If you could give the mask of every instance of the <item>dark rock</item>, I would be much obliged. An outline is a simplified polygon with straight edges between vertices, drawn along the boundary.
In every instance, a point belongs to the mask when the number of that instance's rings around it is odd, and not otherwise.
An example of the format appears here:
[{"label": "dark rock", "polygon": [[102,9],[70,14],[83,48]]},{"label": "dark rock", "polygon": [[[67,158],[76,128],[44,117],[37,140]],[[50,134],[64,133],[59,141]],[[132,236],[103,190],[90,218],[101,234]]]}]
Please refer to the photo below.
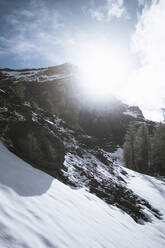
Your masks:
[{"label": "dark rock", "polygon": [[8,134],[9,139],[11,140],[14,146],[14,152],[19,156],[25,160],[38,167],[49,170],[58,170],[62,167],[64,159],[65,153],[65,149],[62,141],[47,129],[43,126],[39,125],[37,122],[29,121],[24,121],[11,125]]}]

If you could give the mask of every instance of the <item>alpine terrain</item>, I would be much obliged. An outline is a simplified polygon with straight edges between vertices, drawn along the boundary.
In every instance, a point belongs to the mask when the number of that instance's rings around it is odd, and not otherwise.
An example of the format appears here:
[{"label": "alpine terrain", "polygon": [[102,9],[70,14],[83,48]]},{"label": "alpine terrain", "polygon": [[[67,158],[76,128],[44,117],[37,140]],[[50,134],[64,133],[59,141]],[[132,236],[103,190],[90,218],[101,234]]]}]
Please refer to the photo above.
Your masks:
[{"label": "alpine terrain", "polygon": [[158,124],[145,119],[138,106],[129,106],[112,96],[108,101],[99,103],[93,99],[86,97],[79,84],[77,68],[71,64],[64,64],[58,66],[45,68],[17,70],[5,68],[0,70],[0,200],[0,247],[5,248],[130,248],[165,248],[165,182],[164,177],[158,178],[136,172],[124,167],[122,156],[124,140],[129,124],[132,123],[137,127],[144,123],[152,131]]}]

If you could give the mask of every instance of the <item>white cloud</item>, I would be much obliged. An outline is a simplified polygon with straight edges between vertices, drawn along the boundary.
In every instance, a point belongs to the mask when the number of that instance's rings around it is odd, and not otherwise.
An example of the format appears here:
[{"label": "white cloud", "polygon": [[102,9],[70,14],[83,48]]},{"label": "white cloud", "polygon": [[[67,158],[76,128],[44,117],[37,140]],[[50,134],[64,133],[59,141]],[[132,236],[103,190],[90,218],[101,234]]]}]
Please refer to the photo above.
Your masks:
[{"label": "white cloud", "polygon": [[[133,72],[130,83],[127,89],[127,94],[132,101],[136,99],[136,104],[140,105],[148,115],[149,118],[160,120],[160,108],[164,107],[165,91],[165,30],[164,26],[165,20],[165,1],[163,0],[158,1],[153,1],[151,6],[145,7],[142,13],[139,17],[138,22],[136,26],[136,31],[133,36],[132,40],[132,44],[133,50],[139,57],[140,62],[140,66],[137,70]],[[129,90],[131,93],[129,96]]]},{"label": "white cloud", "polygon": [[97,9],[93,10],[95,9],[90,9],[89,11],[92,18],[97,19],[95,20],[102,21],[104,19],[104,15],[103,12]]},{"label": "white cloud", "polygon": [[114,17],[119,18],[124,15],[126,11],[125,8],[124,8],[117,4],[111,4],[113,5],[109,8],[108,13],[108,17],[110,17],[110,18],[114,16]]},{"label": "white cloud", "polygon": [[127,16],[126,12],[127,12],[125,7],[124,6],[124,1],[122,0],[116,0],[118,1],[111,0],[107,0],[107,11],[108,11],[107,13],[109,18],[114,17],[118,18],[126,16],[125,17]]},{"label": "white cloud", "polygon": [[115,18],[127,17],[127,11],[124,5],[124,1],[122,0],[106,0],[103,4],[96,7],[89,8],[88,13],[92,16],[90,17],[94,18],[99,21],[109,21],[112,19],[110,18],[117,17]]}]

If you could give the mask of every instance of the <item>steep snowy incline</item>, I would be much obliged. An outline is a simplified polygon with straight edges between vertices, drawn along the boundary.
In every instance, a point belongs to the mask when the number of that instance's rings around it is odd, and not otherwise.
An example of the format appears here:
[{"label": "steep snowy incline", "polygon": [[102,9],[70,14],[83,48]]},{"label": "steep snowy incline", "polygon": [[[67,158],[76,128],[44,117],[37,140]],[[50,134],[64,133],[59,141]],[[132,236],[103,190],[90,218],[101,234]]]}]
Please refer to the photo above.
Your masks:
[{"label": "steep snowy incline", "polygon": [[[40,171],[33,168],[10,152],[0,142],[0,217],[0,247],[7,248],[78,248],[137,248],[165,248],[165,225],[164,220],[153,219],[153,222],[142,225],[136,224],[131,217],[115,207],[110,206],[95,196],[85,191],[85,189],[78,190],[74,190]],[[156,201],[161,203],[161,212],[165,214],[165,201],[164,197],[165,191],[163,182],[160,182],[150,177],[144,177],[137,173],[133,176],[130,172],[130,186],[140,194],[147,198],[149,192],[152,194]],[[138,183],[143,184],[143,188],[139,188]],[[152,200],[149,196],[147,200]]]}]

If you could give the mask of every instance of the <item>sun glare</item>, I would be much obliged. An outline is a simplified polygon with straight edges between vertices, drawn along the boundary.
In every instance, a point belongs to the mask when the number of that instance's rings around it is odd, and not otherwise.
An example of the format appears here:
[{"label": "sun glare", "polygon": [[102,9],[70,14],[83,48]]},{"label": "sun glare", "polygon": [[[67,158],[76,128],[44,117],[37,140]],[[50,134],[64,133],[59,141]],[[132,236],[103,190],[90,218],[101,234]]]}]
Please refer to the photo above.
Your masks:
[{"label": "sun glare", "polygon": [[123,86],[126,81],[131,68],[131,63],[122,49],[117,47],[114,45],[103,44],[99,44],[89,43],[88,45],[82,46],[79,53],[80,55],[79,64],[81,75],[81,82],[83,90],[91,97],[104,98],[108,97],[110,95],[116,95]]}]

